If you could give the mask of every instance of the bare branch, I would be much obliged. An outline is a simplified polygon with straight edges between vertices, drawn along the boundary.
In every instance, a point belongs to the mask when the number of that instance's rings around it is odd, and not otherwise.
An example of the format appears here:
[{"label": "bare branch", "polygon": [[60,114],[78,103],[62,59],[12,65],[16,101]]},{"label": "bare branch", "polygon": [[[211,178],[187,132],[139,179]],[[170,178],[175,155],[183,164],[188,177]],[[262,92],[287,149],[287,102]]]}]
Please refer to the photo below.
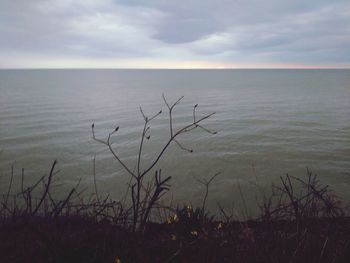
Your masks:
[{"label": "bare branch", "polygon": [[147,129],[148,120],[146,116],[145,118],[145,120],[144,127],[142,133],[141,140],[138,153],[137,168],[137,174],[139,177],[140,173],[140,169],[141,157],[143,145],[144,140],[146,131]]},{"label": "bare branch", "polygon": [[93,160],[93,172],[94,184],[95,192],[98,203],[100,203],[100,200],[97,187],[96,176],[96,155],[95,153]]},{"label": "bare branch", "polygon": [[193,151],[193,149],[190,149],[183,146],[178,140],[174,139],[174,141],[179,147],[181,149],[188,152],[192,153]]},{"label": "bare branch", "polygon": [[50,189],[51,181],[52,183],[52,178],[55,166],[56,166],[57,162],[57,160],[55,160],[51,168],[48,178],[48,182],[45,186],[45,189],[43,194],[39,202],[33,212],[33,215],[35,215],[39,209],[41,205],[45,199]]},{"label": "bare branch", "polygon": [[10,182],[8,188],[8,189],[5,200],[3,204],[4,209],[5,208],[8,208],[8,200],[12,187],[13,180],[14,174],[14,166],[12,163],[11,167],[11,171]]},{"label": "bare branch", "polygon": [[215,112],[201,118],[195,122],[188,125],[187,125],[176,132],[168,141],[164,146],[156,158],[152,163],[142,174],[143,175],[147,174],[158,162],[164,153],[171,143],[176,137],[182,133],[187,132],[197,127],[196,125],[199,123],[215,114]]},{"label": "bare branch", "polygon": [[119,126],[118,126],[110,133],[109,133],[107,141],[104,141],[95,137],[94,128],[94,124],[92,124],[92,130],[93,138],[94,140],[107,146],[115,158],[123,167],[131,176],[136,178],[136,176],[127,166],[119,157],[113,149],[110,142],[110,139],[113,134],[119,130]]},{"label": "bare branch", "polygon": [[149,122],[156,118],[157,117],[161,114],[162,114],[162,110],[160,110],[160,111],[150,118],[149,118],[148,122]]},{"label": "bare branch", "polygon": [[[119,157],[119,156],[111,146],[111,137],[118,129],[118,127],[112,132],[108,134],[107,140],[103,140],[96,138],[94,130],[94,123],[92,126],[92,134],[94,140],[107,146],[112,154],[115,158],[131,176],[128,188],[124,198],[124,201],[127,195],[131,196],[132,205],[129,210],[132,214],[132,226],[134,231],[137,229],[142,230],[149,216],[150,212],[157,203],[160,198],[168,191],[170,186],[166,184],[170,180],[170,176],[165,179],[161,179],[161,171],[156,171],[155,173],[154,180],[144,182],[145,177],[154,167],[158,162],[172,142],[176,143],[179,148],[188,152],[193,152],[193,150],[182,145],[176,138],[181,134],[199,128],[209,133],[213,134],[217,133],[209,130],[200,125],[200,123],[214,114],[212,113],[200,118],[196,118],[195,108],[199,105],[195,105],[193,111],[193,121],[175,131],[173,127],[173,118],[172,113],[176,105],[178,105],[183,98],[183,96],[177,99],[174,103],[170,104],[162,93],[162,97],[169,113],[169,122],[170,138],[156,155],[155,159],[150,163],[146,169],[141,172],[143,150],[145,139],[150,139],[150,128],[149,123],[163,112],[161,110],[150,118],[146,115],[141,106],[140,108],[140,112],[144,120],[137,157],[137,162],[133,172]],[[97,192],[96,181],[95,183],[95,192]]]},{"label": "bare branch", "polygon": [[145,122],[149,121],[148,120],[143,111],[141,105],[139,108]]},{"label": "bare branch", "polygon": [[209,180],[203,180],[196,178],[194,178],[196,181],[205,186],[205,193],[202,204],[202,212],[204,215],[205,210],[206,202],[208,195],[209,191],[209,187],[212,182],[217,176],[221,174],[221,172],[218,172],[212,176]]}]

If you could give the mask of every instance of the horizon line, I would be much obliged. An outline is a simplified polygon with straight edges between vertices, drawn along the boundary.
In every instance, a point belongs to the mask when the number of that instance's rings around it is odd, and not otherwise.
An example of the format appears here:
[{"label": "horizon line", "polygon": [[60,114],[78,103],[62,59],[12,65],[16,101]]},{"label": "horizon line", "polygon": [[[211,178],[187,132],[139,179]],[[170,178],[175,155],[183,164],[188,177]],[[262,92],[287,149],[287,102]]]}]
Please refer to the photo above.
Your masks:
[{"label": "horizon line", "polygon": [[193,67],[189,68],[185,67],[181,68],[182,67],[172,67],[166,68],[162,67],[158,68],[154,67],[142,67],[138,68],[134,67],[127,67],[123,68],[119,67],[13,67],[5,68],[7,67],[1,68],[0,66],[0,70],[286,70],[291,69],[298,70],[296,69],[303,70],[328,70],[332,69],[337,70],[349,70],[350,66],[348,67],[309,67],[304,67],[221,67]]}]

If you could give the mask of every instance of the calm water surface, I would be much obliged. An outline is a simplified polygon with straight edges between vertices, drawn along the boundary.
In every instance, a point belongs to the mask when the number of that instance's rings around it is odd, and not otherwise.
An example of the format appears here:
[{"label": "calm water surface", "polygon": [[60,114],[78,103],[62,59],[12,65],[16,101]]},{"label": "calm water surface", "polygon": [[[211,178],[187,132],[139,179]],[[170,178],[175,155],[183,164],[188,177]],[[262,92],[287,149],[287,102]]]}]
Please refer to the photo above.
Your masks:
[{"label": "calm water surface", "polygon": [[194,149],[194,153],[183,152],[175,146],[171,147],[159,164],[164,174],[173,176],[173,196],[179,203],[189,199],[196,203],[201,200],[203,189],[194,178],[208,178],[217,172],[222,173],[211,186],[211,207],[218,201],[228,206],[238,198],[237,184],[245,190],[248,201],[254,200],[256,191],[253,185],[256,181],[264,187],[287,173],[302,177],[308,168],[316,173],[345,199],[350,197],[350,70],[0,70],[0,179],[2,192],[6,190],[11,164],[15,163],[15,181],[19,182],[21,167],[25,168],[26,182],[30,183],[47,172],[53,160],[57,159],[60,171],[56,179],[57,189],[64,189],[75,184],[80,177],[86,186],[92,185],[92,160],[95,153],[98,185],[101,192],[110,192],[117,198],[123,193],[128,178],[103,145],[94,142],[91,137],[91,124],[95,123],[97,136],[104,138],[117,124],[121,129],[113,139],[116,149],[124,161],[134,168],[143,120],[138,108],[142,106],[146,114],[150,115],[162,109],[164,114],[154,121],[151,130],[151,139],[145,146],[143,168],[149,163],[169,136],[166,108],[161,97],[163,92],[171,102],[184,95],[184,99],[174,112],[174,120],[176,128],[191,120],[193,104],[199,103],[198,114],[217,113],[204,123],[207,128],[218,131],[217,135],[211,135],[199,130],[179,139],[186,146]]}]

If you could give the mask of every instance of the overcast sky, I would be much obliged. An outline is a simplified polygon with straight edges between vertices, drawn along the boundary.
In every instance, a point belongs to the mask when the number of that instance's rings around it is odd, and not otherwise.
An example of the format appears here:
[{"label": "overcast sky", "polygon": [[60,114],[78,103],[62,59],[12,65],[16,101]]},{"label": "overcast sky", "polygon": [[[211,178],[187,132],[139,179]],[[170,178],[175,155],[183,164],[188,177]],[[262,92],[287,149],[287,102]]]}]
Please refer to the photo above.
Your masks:
[{"label": "overcast sky", "polygon": [[177,68],[208,67],[213,68],[236,67],[350,67],[350,0],[165,0],[0,0],[0,68],[88,67],[125,68]]}]

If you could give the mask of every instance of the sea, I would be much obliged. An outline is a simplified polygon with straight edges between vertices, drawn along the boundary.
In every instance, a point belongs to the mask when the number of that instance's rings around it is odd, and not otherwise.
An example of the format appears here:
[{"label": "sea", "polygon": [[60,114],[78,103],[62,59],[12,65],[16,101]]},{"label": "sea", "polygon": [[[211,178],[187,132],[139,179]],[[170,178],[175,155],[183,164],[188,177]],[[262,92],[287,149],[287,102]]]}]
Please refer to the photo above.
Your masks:
[{"label": "sea", "polygon": [[132,171],[136,171],[144,120],[142,113],[150,118],[161,110],[162,114],[150,121],[141,155],[140,169],[145,170],[152,164],[171,136],[168,108],[164,102],[163,95],[170,106],[183,96],[172,112],[173,133],[193,122],[194,105],[199,104],[195,109],[196,120],[212,113],[216,113],[202,122],[200,127],[179,135],[176,142],[170,144],[153,170],[148,173],[145,180],[153,180],[155,169],[160,170],[163,178],[171,176],[170,191],[164,199],[173,203],[198,205],[202,203],[206,189],[205,184],[213,175],[220,173],[210,184],[207,204],[210,209],[214,209],[219,205],[237,211],[261,200],[263,194],[270,193],[272,184],[277,185],[286,174],[303,179],[307,178],[307,171],[317,174],[320,181],[347,203],[350,199],[350,70],[342,69],[239,69],[195,70],[111,69],[34,69],[30,70],[0,70],[0,193],[7,193],[13,168],[12,194],[17,191],[24,171],[24,184],[29,186],[48,173],[55,159],[57,162],[53,188],[57,195],[64,195],[80,181],[79,186],[86,195],[92,195],[95,190],[95,181],[99,194],[118,200],[123,197],[130,181],[128,174],[116,160],[106,145],[93,140],[91,127],[94,122],[95,137],[106,141],[109,134],[119,126],[119,131],[112,134],[110,139],[113,149],[123,163]]}]

